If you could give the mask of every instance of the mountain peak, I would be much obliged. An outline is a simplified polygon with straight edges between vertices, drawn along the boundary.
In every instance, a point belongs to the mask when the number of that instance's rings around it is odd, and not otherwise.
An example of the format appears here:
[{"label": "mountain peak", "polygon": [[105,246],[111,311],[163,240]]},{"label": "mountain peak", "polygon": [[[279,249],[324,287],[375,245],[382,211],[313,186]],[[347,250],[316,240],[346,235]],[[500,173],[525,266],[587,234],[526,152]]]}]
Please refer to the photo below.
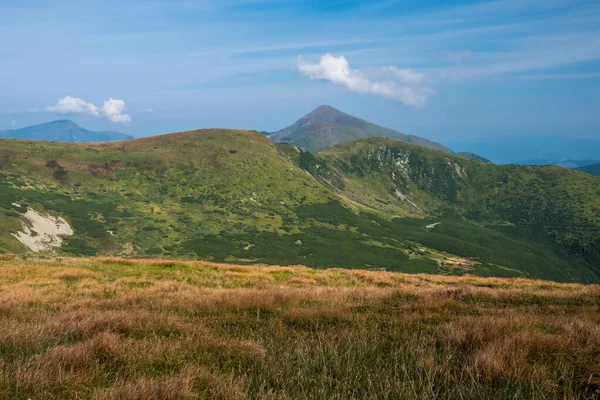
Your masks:
[{"label": "mountain peak", "polygon": [[38,125],[34,125],[40,128],[48,127],[50,129],[63,129],[76,130],[83,129],[82,127],[75,122],[69,119],[64,119],[60,120],[57,120],[44,123]]},{"label": "mountain peak", "polygon": [[321,105],[292,125],[268,136],[274,141],[293,143],[310,151],[315,152],[321,151],[341,143],[371,137],[385,137],[403,141],[451,153],[450,150],[439,144],[417,136],[409,135],[387,128],[383,127],[345,113],[328,105]]},{"label": "mountain peak", "polygon": [[329,105],[321,105],[316,108],[310,113],[307,115],[313,114],[317,114],[325,112],[331,112],[342,113],[342,112],[335,108]]},{"label": "mountain peak", "polygon": [[47,124],[60,124],[64,125],[67,124],[71,125],[75,125],[79,126],[78,124],[73,121],[69,119],[63,119],[61,120],[57,120],[48,122]]},{"label": "mountain peak", "polygon": [[337,109],[331,106],[327,105],[321,105],[300,119],[300,121],[307,120],[311,121],[313,123],[333,123],[337,122],[340,118],[349,117],[349,115],[344,113]]}]

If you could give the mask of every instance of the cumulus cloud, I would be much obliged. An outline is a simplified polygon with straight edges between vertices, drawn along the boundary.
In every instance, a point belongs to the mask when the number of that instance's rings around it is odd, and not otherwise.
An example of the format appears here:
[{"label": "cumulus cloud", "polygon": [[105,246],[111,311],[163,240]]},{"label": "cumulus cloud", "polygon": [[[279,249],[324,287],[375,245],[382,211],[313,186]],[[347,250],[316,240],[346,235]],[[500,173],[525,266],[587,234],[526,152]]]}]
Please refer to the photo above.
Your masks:
[{"label": "cumulus cloud", "polygon": [[312,80],[327,80],[335,84],[343,86],[352,91],[359,93],[366,93],[383,96],[397,100],[406,105],[416,107],[424,105],[433,91],[428,88],[418,85],[423,81],[424,75],[410,69],[404,69],[391,66],[358,70],[350,68],[348,61],[344,56],[337,57],[330,54],[324,54],[318,63],[308,63],[299,58],[297,67],[299,72]]},{"label": "cumulus cloud", "polygon": [[87,102],[81,99],[70,96],[67,96],[60,99],[56,105],[46,107],[45,110],[62,114],[86,114],[98,117],[106,118],[116,123],[127,123],[131,122],[131,117],[125,113],[125,102],[122,100],[110,98],[104,102],[102,107],[98,107],[92,103]]},{"label": "cumulus cloud", "polygon": [[125,109],[125,101],[116,99],[110,98],[106,101],[105,101],[101,110],[102,114],[112,121],[115,122],[127,123],[131,122],[130,116],[124,113]]},{"label": "cumulus cloud", "polygon": [[97,117],[100,116],[98,108],[94,104],[86,102],[79,98],[75,98],[71,96],[67,96],[60,99],[56,105],[46,107],[47,111],[55,112],[63,114],[84,113],[92,115]]}]

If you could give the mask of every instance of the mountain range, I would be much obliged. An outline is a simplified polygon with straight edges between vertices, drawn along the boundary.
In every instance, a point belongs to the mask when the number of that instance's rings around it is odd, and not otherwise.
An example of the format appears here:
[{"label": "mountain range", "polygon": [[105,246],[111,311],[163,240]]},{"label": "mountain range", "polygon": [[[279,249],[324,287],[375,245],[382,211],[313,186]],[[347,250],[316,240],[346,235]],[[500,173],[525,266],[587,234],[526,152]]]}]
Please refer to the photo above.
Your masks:
[{"label": "mountain range", "polygon": [[578,170],[582,172],[595,175],[600,176],[600,163],[595,163],[597,164],[590,164],[576,168]]},{"label": "mountain range", "polygon": [[457,138],[448,138],[445,144],[453,149],[468,150],[499,164],[534,164],[538,165],[555,164],[584,160],[593,160],[597,163],[600,156],[600,139],[592,138],[579,138],[572,135],[567,136],[555,135],[508,134],[500,136],[493,136],[481,135],[476,138],[461,139]]},{"label": "mountain range", "polygon": [[60,120],[22,128],[11,130],[0,131],[0,138],[46,141],[67,142],[105,142],[127,140],[133,139],[133,136],[111,131],[106,131],[96,132],[87,130],[70,120]]},{"label": "mountain range", "polygon": [[288,265],[302,264],[314,267],[366,268],[462,275],[533,277],[561,281],[600,282],[600,178],[563,167],[498,165],[476,162],[439,150],[387,138],[365,138],[340,144],[316,154],[292,143],[275,143],[257,131],[215,129],[190,131],[112,143],[57,143],[0,139],[0,252],[23,253],[44,251],[68,255],[159,256],[177,258]]}]

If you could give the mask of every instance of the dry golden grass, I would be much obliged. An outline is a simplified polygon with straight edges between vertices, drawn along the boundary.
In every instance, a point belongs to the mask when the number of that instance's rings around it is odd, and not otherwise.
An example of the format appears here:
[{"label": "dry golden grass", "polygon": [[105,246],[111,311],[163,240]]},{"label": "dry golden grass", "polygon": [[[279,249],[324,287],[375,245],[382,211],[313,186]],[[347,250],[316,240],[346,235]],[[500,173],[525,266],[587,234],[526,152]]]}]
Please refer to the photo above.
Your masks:
[{"label": "dry golden grass", "polygon": [[0,257],[0,399],[182,399],[399,398],[420,399],[443,398],[505,398],[574,399],[600,398],[600,287],[530,280],[397,274],[384,271],[314,270],[303,267],[220,265],[215,263],[107,258],[24,259],[17,257]]}]

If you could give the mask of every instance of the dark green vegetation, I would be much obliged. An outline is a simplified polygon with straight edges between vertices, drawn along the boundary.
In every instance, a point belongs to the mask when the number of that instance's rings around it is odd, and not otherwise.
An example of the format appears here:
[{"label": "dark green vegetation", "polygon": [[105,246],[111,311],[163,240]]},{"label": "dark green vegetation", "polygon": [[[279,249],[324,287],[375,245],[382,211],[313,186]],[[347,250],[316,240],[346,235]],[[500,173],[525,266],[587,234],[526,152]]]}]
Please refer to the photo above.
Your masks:
[{"label": "dark green vegetation", "polygon": [[[363,218],[369,213],[388,216],[396,230],[392,237],[401,237],[432,248],[467,258],[474,258],[483,264],[473,266],[476,273],[513,274],[517,270],[534,276],[560,280],[578,275],[578,279],[596,281],[600,275],[600,179],[560,167],[546,167],[500,166],[475,162],[458,157],[388,139],[372,138],[337,146],[316,156],[289,145],[281,147],[297,164],[362,210]],[[426,229],[416,226],[423,225],[441,224]],[[379,227],[385,226],[385,222],[378,222]],[[425,220],[406,218],[410,216]]]},{"label": "dark green vegetation", "polygon": [[74,122],[69,120],[59,120],[42,124],[13,130],[0,131],[0,138],[4,138],[26,140],[37,140],[63,142],[107,142],[134,139],[132,136],[110,131],[95,132],[87,130],[81,127]]},{"label": "dark green vegetation", "polygon": [[491,161],[474,153],[470,152],[457,152],[459,153],[455,153],[455,155],[463,158],[479,162],[486,163],[491,163]]},{"label": "dark green vegetation", "polygon": [[66,144],[5,140],[0,143],[0,252],[22,253],[28,249],[10,234],[19,231],[26,208],[66,218],[76,234],[66,237],[60,252],[78,255],[166,256],[174,258],[209,259],[240,263],[301,264],[315,267],[384,268],[395,271],[535,277],[563,281],[600,282],[600,178],[559,167],[498,166],[471,161],[442,152],[387,139],[368,139],[341,145],[316,155],[289,144],[275,144],[257,132],[225,130],[204,130],[105,144]]},{"label": "dark green vegetation", "polygon": [[582,167],[576,169],[582,172],[595,175],[600,176],[600,163],[596,163],[598,164],[587,165]]},{"label": "dark green vegetation", "polygon": [[276,142],[292,143],[313,152],[321,151],[341,143],[371,137],[387,137],[447,152],[452,152],[442,145],[417,136],[404,134],[369,122],[344,113],[330,106],[322,105],[305,116],[292,125],[268,136]]},{"label": "dark green vegetation", "polygon": [[102,259],[26,259],[0,259],[0,398],[13,400],[44,399],[146,400],[241,399],[289,400],[294,399],[597,399],[600,395],[600,312],[600,286],[514,279],[410,275],[377,271],[246,266],[160,260]]}]

